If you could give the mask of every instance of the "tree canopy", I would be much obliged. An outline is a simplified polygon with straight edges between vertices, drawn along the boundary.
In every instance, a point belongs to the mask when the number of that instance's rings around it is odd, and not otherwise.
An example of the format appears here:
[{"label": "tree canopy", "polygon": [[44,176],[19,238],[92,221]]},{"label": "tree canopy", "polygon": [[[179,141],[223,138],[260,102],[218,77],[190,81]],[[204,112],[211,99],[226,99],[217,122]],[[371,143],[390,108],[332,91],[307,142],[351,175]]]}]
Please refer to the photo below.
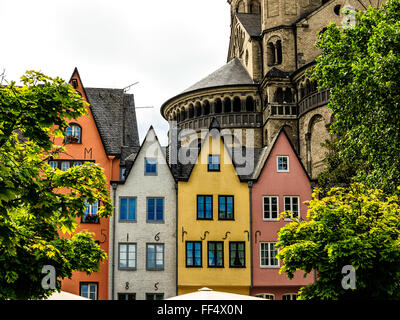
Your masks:
[{"label": "tree canopy", "polygon": [[[316,58],[316,64],[311,73],[312,77],[318,81],[319,89],[331,89],[330,101],[328,107],[332,109],[336,120],[332,127],[332,132],[338,136],[338,160],[351,164],[356,164],[355,181],[361,182],[370,187],[378,187],[388,193],[395,192],[400,183],[400,47],[400,0],[390,0],[379,9],[369,7],[367,11],[357,13],[355,25],[344,28],[332,23],[321,35],[316,45],[321,51],[321,55]],[[334,162],[332,167],[328,167],[328,171],[337,168]],[[325,181],[330,179],[325,175]]]},{"label": "tree canopy", "polygon": [[[279,231],[277,245],[281,248],[277,255],[283,264],[280,271],[286,273],[289,278],[293,278],[295,270],[303,270],[306,274],[316,270],[316,282],[300,289],[300,299],[313,299],[317,300],[338,299],[400,299],[400,200],[397,195],[387,196],[379,189],[367,189],[363,184],[353,184],[347,188],[333,188],[323,199],[318,199],[318,192],[313,194],[313,199],[308,203],[309,207],[307,215],[308,220],[301,221],[297,220],[286,225]],[[342,285],[342,281],[345,276],[342,272],[344,266],[352,266],[355,270],[355,288],[346,290]]]},{"label": "tree canopy", "polygon": [[[102,168],[92,163],[86,163],[81,166],[73,167],[66,171],[51,168],[48,163],[49,159],[57,157],[65,148],[54,144],[54,137],[63,136],[69,120],[87,114],[86,104],[77,92],[60,78],[51,78],[39,72],[29,71],[21,78],[23,86],[16,86],[15,82],[0,85],[0,270],[0,299],[41,299],[51,294],[55,290],[46,290],[41,286],[43,265],[50,265],[55,268],[58,288],[60,287],[60,279],[71,276],[73,271],[84,271],[91,273],[99,269],[99,263],[106,258],[105,252],[95,243],[91,234],[83,232],[75,233],[78,217],[83,216],[86,202],[91,203],[98,201],[102,204],[98,213],[100,217],[107,217],[111,214],[112,206],[108,191],[108,185]],[[68,238],[62,233],[69,233]]]}]

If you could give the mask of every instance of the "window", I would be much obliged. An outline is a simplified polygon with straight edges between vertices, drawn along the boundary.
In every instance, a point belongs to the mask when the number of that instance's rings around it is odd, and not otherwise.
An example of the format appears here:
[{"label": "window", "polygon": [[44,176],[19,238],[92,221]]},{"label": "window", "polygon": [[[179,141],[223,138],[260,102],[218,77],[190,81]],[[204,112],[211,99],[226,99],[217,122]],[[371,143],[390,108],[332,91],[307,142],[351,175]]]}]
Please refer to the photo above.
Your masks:
[{"label": "window", "polygon": [[157,175],[157,159],[153,158],[145,158],[145,175]]},{"label": "window", "polygon": [[119,258],[118,269],[127,270],[135,270],[136,268],[137,254],[137,247],[136,243],[120,243],[119,246]]},{"label": "window", "polygon": [[263,197],[263,219],[266,220],[276,220],[278,217],[278,197],[276,196],[267,196]]},{"label": "window", "polygon": [[198,241],[187,241],[186,244],[186,267],[202,267],[202,242]]},{"label": "window", "polygon": [[51,168],[56,169],[58,168],[58,162],[56,161],[50,161],[49,164],[51,167]]},{"label": "window", "polygon": [[224,267],[224,242],[217,242],[212,241],[208,242],[208,267]]},{"label": "window", "polygon": [[147,260],[146,269],[149,270],[163,270],[164,268],[164,244],[148,244],[147,243],[146,248],[147,256],[146,254]]},{"label": "window", "polygon": [[123,181],[125,180],[125,176],[126,168],[124,167],[120,167],[120,180]]},{"label": "window", "polygon": [[97,300],[98,298],[98,284],[96,283],[87,283],[81,282],[80,285],[80,296],[88,298],[93,300]]},{"label": "window", "polygon": [[126,197],[120,197],[120,212],[119,221],[133,222],[136,221],[136,198]]},{"label": "window", "polygon": [[73,166],[75,167],[76,166],[81,166],[82,164],[82,162],[73,162]]},{"label": "window", "polygon": [[220,171],[220,155],[209,155],[208,158],[208,171]]},{"label": "window", "polygon": [[245,267],[245,242],[230,242],[229,245],[229,251],[230,267]]},{"label": "window", "polygon": [[134,293],[118,293],[118,300],[136,300],[136,294]]},{"label": "window", "polygon": [[279,267],[279,260],[275,257],[278,252],[277,248],[275,247],[275,243],[269,242],[261,242],[260,245],[260,267]]},{"label": "window", "polygon": [[288,197],[284,197],[284,211],[290,211],[291,213],[292,218],[299,218],[299,197],[297,196],[286,196]]},{"label": "window", "polygon": [[81,220],[82,223],[99,223],[99,217],[97,213],[98,211],[98,203],[97,201],[92,204],[90,204],[87,202],[85,202],[85,208],[84,215]]},{"label": "window", "polygon": [[256,294],[256,297],[262,298],[268,300],[273,300],[275,299],[274,294],[262,293],[260,294]]},{"label": "window", "polygon": [[163,300],[164,298],[164,294],[162,293],[146,293],[146,300]]},{"label": "window", "polygon": [[287,156],[277,156],[277,171],[280,172],[289,172],[289,157]]},{"label": "window", "polygon": [[147,221],[150,222],[163,222],[164,220],[164,199],[162,198],[147,198]]},{"label": "window", "polygon": [[66,129],[65,142],[66,143],[81,143],[81,127],[78,125],[75,124],[71,125]]},{"label": "window", "polygon": [[218,212],[219,212],[218,216],[219,220],[233,220],[234,218],[234,197],[232,196],[219,196],[219,201]]},{"label": "window", "polygon": [[213,199],[212,195],[198,195],[197,198],[197,219],[212,220],[213,200]]},{"label": "window", "polygon": [[297,300],[298,294],[296,293],[289,293],[287,294],[283,294],[282,296],[282,300]]},{"label": "window", "polygon": [[66,161],[63,161],[61,164],[61,170],[63,171],[67,171],[70,167],[70,162]]}]

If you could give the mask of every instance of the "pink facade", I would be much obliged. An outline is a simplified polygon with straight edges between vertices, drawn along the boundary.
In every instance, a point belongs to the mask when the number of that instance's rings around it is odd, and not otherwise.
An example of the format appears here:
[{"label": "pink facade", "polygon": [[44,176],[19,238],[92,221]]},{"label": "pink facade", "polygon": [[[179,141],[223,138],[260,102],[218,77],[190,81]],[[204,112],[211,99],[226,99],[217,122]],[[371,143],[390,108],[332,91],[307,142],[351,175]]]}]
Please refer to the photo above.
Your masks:
[{"label": "pink facade", "polygon": [[[280,262],[278,266],[274,265],[275,259],[271,264],[271,257],[274,253],[269,250],[269,244],[277,241],[277,232],[288,222],[275,219],[276,213],[284,212],[291,204],[294,212],[299,212],[302,219],[306,219],[307,205],[303,202],[311,199],[312,190],[310,179],[296,154],[285,132],[281,130],[262,157],[258,166],[252,190],[252,219],[253,241],[253,272],[252,295],[264,293],[274,295],[274,300],[281,300],[283,294],[297,293],[300,287],[313,282],[314,275],[310,274],[304,279],[304,272],[296,272],[294,279],[289,280],[285,274],[279,274]],[[278,168],[278,159],[288,159],[285,169],[285,163]],[[275,205],[275,200],[278,206]]]}]

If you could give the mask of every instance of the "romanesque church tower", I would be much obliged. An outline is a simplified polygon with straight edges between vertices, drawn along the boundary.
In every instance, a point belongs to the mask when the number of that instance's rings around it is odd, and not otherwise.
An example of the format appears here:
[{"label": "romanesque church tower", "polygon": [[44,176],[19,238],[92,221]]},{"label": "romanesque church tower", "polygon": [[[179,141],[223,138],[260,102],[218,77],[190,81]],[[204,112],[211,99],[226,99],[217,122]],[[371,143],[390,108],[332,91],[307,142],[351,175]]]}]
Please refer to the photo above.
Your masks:
[{"label": "romanesque church tower", "polygon": [[231,35],[226,65],[166,102],[161,106],[161,113],[166,120],[175,121],[180,130],[192,129],[182,141],[182,145],[195,147],[202,136],[201,130],[208,128],[214,118],[219,122],[223,134],[230,137],[233,145],[238,144],[257,149],[267,147],[283,126],[310,176],[315,180],[324,168],[323,160],[326,152],[321,145],[325,140],[330,139],[329,128],[333,120],[332,112],[327,107],[329,100],[329,91],[318,91],[317,85],[306,76],[306,71],[315,64],[315,58],[321,53],[314,45],[319,35],[331,21],[339,25],[350,19],[342,9],[349,8],[364,10],[370,5],[377,7],[383,2],[376,0],[228,0],[231,14]]}]

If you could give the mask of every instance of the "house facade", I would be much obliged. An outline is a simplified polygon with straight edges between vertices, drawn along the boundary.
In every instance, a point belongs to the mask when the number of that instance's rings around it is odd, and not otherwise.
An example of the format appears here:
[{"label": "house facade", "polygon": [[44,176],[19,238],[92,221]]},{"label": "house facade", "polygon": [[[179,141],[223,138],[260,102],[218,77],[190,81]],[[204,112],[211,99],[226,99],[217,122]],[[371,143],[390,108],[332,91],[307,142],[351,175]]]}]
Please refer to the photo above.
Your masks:
[{"label": "house facade", "polygon": [[219,124],[215,123],[210,132],[203,140],[197,156],[193,158],[194,162],[180,167],[177,172],[178,186],[177,254],[178,258],[177,278],[178,294],[183,294],[195,291],[203,287],[207,287],[215,290],[250,295],[251,267],[249,195],[248,182],[237,174],[230,152],[227,148],[218,128]]},{"label": "house facade", "polygon": [[304,278],[304,271],[297,271],[293,279],[289,280],[285,274],[278,274],[282,263],[275,257],[279,249],[276,245],[279,230],[292,219],[279,219],[280,212],[289,212],[293,218],[307,220],[307,204],[304,202],[312,199],[312,188],[311,181],[285,131],[281,129],[268,147],[263,150],[253,176],[252,195],[252,229],[253,235],[252,242],[253,252],[252,250],[253,273],[251,294],[273,300],[292,300],[296,299],[300,287],[314,282],[313,273],[309,274]]},{"label": "house facade", "polygon": [[[139,144],[133,95],[128,95],[121,89],[90,88],[84,87],[78,71],[76,67],[69,82],[78,93],[90,104],[87,108],[88,114],[76,120],[71,120],[66,131],[66,139],[55,138],[55,144],[60,145],[65,145],[66,151],[57,158],[49,160],[50,165],[61,170],[67,170],[73,166],[79,165],[89,161],[97,164],[103,168],[108,184],[111,180],[120,178],[121,166],[124,167],[124,158],[138,148]],[[93,299],[108,300],[108,261],[102,261],[99,272],[88,275],[84,272],[74,272],[71,278],[62,280],[61,290]],[[94,239],[107,254],[109,254],[109,219],[98,217],[97,213],[100,203],[88,204],[83,219],[77,218],[78,226],[76,232],[85,230],[94,233]]]},{"label": "house facade", "polygon": [[168,298],[176,295],[176,186],[175,181],[153,128],[151,126],[139,151],[126,159],[129,164],[124,180],[113,182],[112,194],[115,210],[110,222],[109,288],[108,299],[113,300],[156,300]]}]

